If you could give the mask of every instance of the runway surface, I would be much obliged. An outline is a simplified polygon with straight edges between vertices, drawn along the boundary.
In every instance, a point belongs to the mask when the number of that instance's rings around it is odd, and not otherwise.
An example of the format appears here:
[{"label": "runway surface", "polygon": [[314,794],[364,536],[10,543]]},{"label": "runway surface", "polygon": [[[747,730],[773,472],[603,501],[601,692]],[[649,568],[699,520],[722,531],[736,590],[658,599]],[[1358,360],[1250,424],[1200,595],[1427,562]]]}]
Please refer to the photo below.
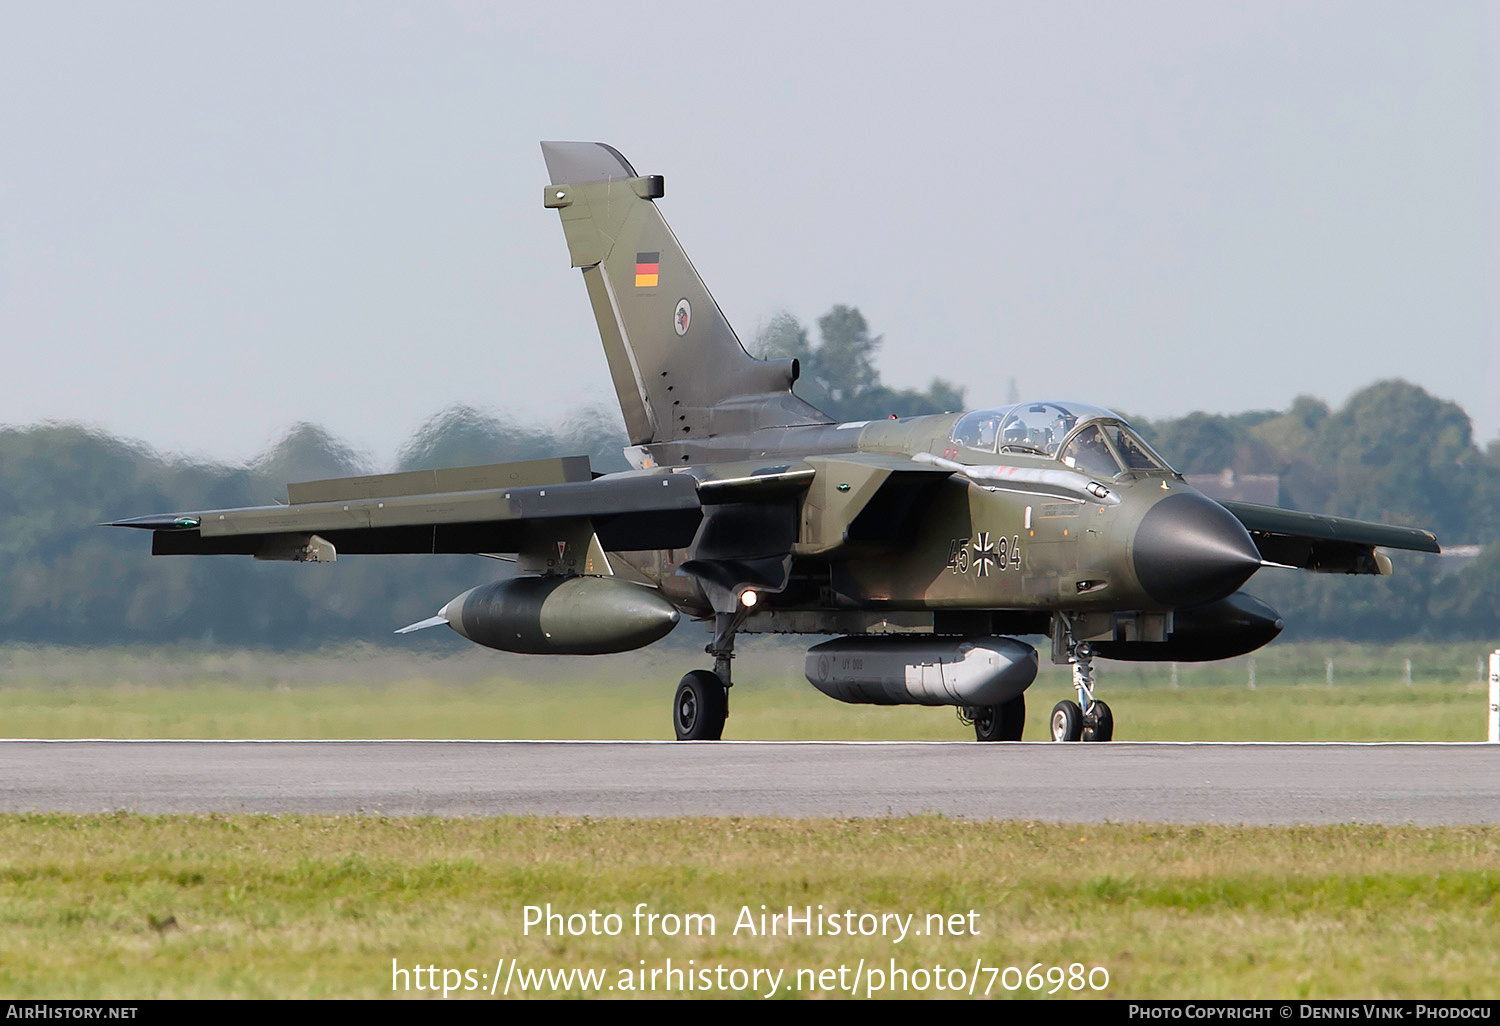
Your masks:
[{"label": "runway surface", "polygon": [[1090,822],[1121,821],[1269,824],[1357,822],[1431,824],[1500,823],[1500,745],[1404,745],[835,743],[467,742],[390,741],[346,742],[0,741],[0,811],[188,813],[229,812],[436,815],[556,814],[597,816],[752,815],[855,817],[935,813],[956,817]]}]

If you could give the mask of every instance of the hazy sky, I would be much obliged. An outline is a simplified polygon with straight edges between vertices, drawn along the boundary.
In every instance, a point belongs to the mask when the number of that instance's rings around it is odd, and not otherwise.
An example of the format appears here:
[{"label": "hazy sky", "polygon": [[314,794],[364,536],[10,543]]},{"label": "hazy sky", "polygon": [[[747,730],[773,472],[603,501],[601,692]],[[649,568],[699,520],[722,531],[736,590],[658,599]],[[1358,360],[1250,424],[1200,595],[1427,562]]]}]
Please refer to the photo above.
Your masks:
[{"label": "hazy sky", "polygon": [[918,385],[937,373],[966,385],[971,406],[1000,402],[1013,375],[1025,396],[1072,396],[1151,417],[1284,406],[1302,392],[1337,403],[1371,380],[1401,375],[1466,406],[1482,440],[1500,434],[1500,224],[1497,108],[1500,7],[1478,3],[769,3],[580,3],[4,4],[0,22],[0,423],[79,419],[174,450],[248,458],[298,420],[316,420],[385,463],[422,420],[458,401],[556,422],[583,402],[614,402],[595,327],[554,212],[543,210],[540,138],[605,140],[668,184],[660,207],[743,339],[780,308],[809,322],[837,301],[857,305],[886,340],[881,367],[888,384]]}]

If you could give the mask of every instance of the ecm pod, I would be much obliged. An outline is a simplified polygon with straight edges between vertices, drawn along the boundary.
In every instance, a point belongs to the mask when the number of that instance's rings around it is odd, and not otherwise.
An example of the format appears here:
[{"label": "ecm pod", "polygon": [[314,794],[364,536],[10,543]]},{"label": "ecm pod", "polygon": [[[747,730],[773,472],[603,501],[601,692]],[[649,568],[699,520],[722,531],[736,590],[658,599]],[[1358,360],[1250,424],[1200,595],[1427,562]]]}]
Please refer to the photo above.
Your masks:
[{"label": "ecm pod", "polygon": [[806,655],[805,674],[810,683],[825,695],[847,703],[886,705],[916,704],[932,706],[997,707],[1021,696],[1034,681],[1038,670],[1038,652],[1033,646],[1005,637],[955,637],[923,638],[866,636],[840,638],[811,647]]}]

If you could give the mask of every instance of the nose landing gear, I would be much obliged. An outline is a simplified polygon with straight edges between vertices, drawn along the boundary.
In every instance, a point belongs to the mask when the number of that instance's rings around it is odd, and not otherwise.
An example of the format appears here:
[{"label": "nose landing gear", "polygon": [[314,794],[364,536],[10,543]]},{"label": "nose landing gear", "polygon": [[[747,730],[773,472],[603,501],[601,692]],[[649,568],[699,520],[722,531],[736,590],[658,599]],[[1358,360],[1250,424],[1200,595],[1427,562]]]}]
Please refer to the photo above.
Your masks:
[{"label": "nose landing gear", "polygon": [[1056,741],[1111,741],[1113,736],[1114,723],[1111,709],[1106,703],[1094,697],[1094,682],[1092,666],[1092,647],[1086,642],[1073,642],[1069,631],[1068,640],[1074,685],[1078,695],[1078,701],[1065,700],[1054,706],[1049,723],[1052,739]]}]

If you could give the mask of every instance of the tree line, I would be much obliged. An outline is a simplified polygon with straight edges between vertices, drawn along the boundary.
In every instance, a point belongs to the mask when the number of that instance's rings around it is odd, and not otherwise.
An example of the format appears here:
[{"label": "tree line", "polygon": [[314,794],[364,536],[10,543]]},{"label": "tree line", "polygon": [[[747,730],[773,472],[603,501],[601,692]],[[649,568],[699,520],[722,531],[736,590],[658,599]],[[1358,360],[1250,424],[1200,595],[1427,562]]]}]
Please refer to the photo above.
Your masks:
[{"label": "tree line", "polygon": [[[180,457],[77,425],[48,423],[0,429],[0,641],[93,644],[198,641],[275,647],[390,638],[392,629],[430,615],[449,597],[507,572],[502,564],[471,556],[374,556],[342,558],[333,566],[261,562],[239,557],[150,557],[146,533],[96,527],[101,522],[144,513],[268,504],[286,499],[285,483],[375,472],[357,451],[314,424],[298,424],[259,458],[239,466]],[[1336,410],[1311,397],[1298,398],[1288,410],[1131,421],[1183,473],[1277,474],[1282,506],[1432,529],[1445,545],[1484,545],[1483,553],[1457,570],[1453,559],[1395,553],[1396,575],[1373,580],[1267,570],[1247,588],[1283,612],[1290,636],[1379,640],[1399,638],[1492,639],[1500,634],[1500,441],[1479,449],[1465,411],[1404,381],[1369,385]],[[963,389],[936,378],[923,389],[899,389],[883,384],[875,361],[881,342],[856,308],[838,305],[817,321],[818,339],[790,314],[773,317],[751,345],[759,354],[796,356],[804,367],[797,391],[841,421],[946,412],[964,408]],[[584,408],[558,430],[524,424],[501,414],[460,406],[440,412],[413,434],[391,469],[404,470],[504,462],[552,455],[588,454],[598,471],[625,469],[623,425],[613,409]],[[418,635],[401,639],[403,644],[432,644]]]},{"label": "tree line", "polygon": [[[1449,556],[1392,552],[1396,572],[1387,578],[1348,580],[1341,576],[1262,570],[1246,588],[1283,612],[1289,625],[1285,636],[1374,641],[1404,638],[1500,640],[1500,439],[1480,448],[1474,441],[1470,419],[1461,407],[1405,381],[1387,379],[1359,390],[1337,410],[1310,396],[1298,397],[1286,411],[1263,410],[1230,415],[1199,413],[1160,422],[1133,419],[1149,442],[1182,473],[1212,473],[1228,467],[1241,474],[1278,474],[1279,506],[1426,529],[1435,533]],[[1473,560],[1456,559],[1452,549],[1478,545],[1482,550]]]}]

